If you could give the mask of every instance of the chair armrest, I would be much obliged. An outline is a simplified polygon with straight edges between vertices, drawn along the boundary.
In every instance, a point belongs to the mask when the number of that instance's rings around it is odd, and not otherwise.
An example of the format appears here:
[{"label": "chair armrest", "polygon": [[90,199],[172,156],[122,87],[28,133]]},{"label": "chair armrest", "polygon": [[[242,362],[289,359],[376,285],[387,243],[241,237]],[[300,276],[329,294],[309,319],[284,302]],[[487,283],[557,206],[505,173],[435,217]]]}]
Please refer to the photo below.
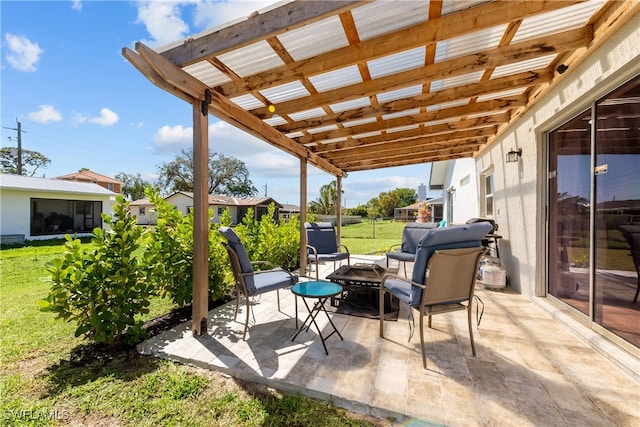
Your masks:
[{"label": "chair armrest", "polygon": [[273,268],[275,267],[271,262],[267,261],[251,261],[251,264],[254,265],[266,264],[267,265],[271,268]]},{"label": "chair armrest", "polygon": [[384,288],[384,284],[387,279],[397,279],[421,288],[426,290],[426,286],[413,281],[407,278],[403,277],[393,274],[385,274],[381,280],[381,284],[380,288],[382,289]]},{"label": "chair armrest", "polygon": [[307,249],[311,249],[311,250],[316,257],[317,257],[317,250],[314,246],[308,245],[306,245]]},{"label": "chair armrest", "polygon": [[393,244],[388,248],[386,252],[399,252],[398,248],[401,248],[402,245],[400,244]]},{"label": "chair armrest", "polygon": [[346,253],[349,253],[349,251],[347,247],[345,245],[341,244],[338,246],[344,248]]}]

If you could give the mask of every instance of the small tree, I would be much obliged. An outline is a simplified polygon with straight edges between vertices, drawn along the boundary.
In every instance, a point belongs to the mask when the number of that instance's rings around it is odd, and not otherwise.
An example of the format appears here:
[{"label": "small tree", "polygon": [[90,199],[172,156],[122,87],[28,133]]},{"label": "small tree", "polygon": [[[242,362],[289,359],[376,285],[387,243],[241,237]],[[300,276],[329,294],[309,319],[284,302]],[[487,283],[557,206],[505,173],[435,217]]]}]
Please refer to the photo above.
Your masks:
[{"label": "small tree", "polygon": [[38,302],[42,310],[57,313],[57,318],[70,322],[76,322],[78,326],[75,332],[76,337],[83,335],[99,343],[111,345],[135,343],[148,336],[138,315],[149,313],[150,297],[154,295],[154,286],[148,279],[148,268],[143,260],[144,250],[141,254],[144,231],[129,213],[128,204],[121,195],[117,195],[113,218],[102,213],[103,222],[111,227],[106,232],[97,227],[93,233],[94,249],[85,252],[82,248],[81,241],[66,234],[64,258],[57,258],[46,264],[47,271],[51,274],[53,285],[46,299]]},{"label": "small tree", "polygon": [[[48,158],[39,152],[23,149],[21,150],[22,156],[21,162],[22,164],[22,168],[21,175],[34,176],[39,168],[45,168],[52,162]],[[17,148],[13,147],[4,147],[0,149],[0,168],[3,173],[14,174],[20,174]]]}]

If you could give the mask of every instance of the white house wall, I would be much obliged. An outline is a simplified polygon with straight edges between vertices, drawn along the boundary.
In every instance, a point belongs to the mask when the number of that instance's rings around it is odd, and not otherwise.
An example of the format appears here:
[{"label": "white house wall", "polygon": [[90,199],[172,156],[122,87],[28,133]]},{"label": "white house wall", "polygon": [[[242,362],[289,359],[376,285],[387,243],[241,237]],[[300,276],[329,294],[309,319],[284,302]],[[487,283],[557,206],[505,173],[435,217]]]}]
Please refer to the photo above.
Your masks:
[{"label": "white house wall", "polygon": [[478,217],[478,203],[476,166],[474,158],[465,158],[451,162],[447,171],[444,187],[444,217],[447,218],[448,210],[451,208],[446,201],[448,200],[447,192],[453,191],[453,199],[452,224],[460,224],[464,223],[471,218]]},{"label": "white house wall", "polygon": [[[545,283],[546,237],[545,212],[546,188],[546,133],[587,108],[596,100],[640,73],[640,16],[637,15],[580,65],[563,76],[563,80],[489,147],[476,158],[476,169],[479,173],[493,166],[494,174],[494,201],[495,219],[499,226],[499,232],[503,237],[499,244],[502,263],[506,266],[512,287],[527,296],[544,295]],[[518,163],[505,163],[505,155],[512,148],[522,148],[522,157]]]}]

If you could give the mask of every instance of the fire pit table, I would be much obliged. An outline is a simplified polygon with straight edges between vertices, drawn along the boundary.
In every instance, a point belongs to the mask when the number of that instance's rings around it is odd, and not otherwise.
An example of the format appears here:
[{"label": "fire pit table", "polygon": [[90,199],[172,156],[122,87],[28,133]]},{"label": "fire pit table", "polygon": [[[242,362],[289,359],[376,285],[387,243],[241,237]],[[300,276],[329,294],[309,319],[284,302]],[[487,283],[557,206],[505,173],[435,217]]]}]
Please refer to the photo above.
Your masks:
[{"label": "fire pit table", "polygon": [[[331,305],[335,307],[347,301],[351,304],[364,305],[371,305],[375,308],[379,306],[380,287],[383,276],[388,273],[396,273],[397,269],[387,269],[377,264],[365,264],[360,263],[352,265],[343,265],[332,273],[326,276],[326,279],[343,286],[344,291],[341,295],[331,298]],[[398,302],[396,298],[392,297],[390,293],[385,293],[385,313],[397,311]]]}]

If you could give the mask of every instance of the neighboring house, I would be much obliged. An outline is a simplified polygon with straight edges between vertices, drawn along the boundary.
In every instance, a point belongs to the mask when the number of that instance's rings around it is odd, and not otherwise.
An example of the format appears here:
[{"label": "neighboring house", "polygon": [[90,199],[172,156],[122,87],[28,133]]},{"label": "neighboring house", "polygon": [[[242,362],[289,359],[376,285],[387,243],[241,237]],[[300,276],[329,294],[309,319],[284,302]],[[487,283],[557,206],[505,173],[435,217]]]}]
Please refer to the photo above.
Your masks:
[{"label": "neighboring house", "polygon": [[297,205],[287,204],[283,204],[282,207],[279,212],[279,219],[282,220],[287,221],[291,219],[294,215],[299,215],[300,213],[300,207]]},{"label": "neighboring house", "polygon": [[[213,209],[213,214],[212,223],[219,223],[220,217],[228,207],[231,216],[232,224],[236,224],[242,221],[248,210],[252,208],[254,212],[254,218],[258,220],[267,213],[268,207],[270,203],[274,203],[276,210],[274,217],[278,219],[280,210],[283,206],[271,198],[267,197],[247,199],[229,196],[217,195],[209,195],[208,199],[209,209]],[[165,198],[166,201],[172,204],[184,215],[191,211],[193,207],[193,193],[179,191]]]},{"label": "neighboring house", "polygon": [[401,222],[415,222],[418,212],[418,205],[417,201],[416,203],[400,208],[394,208],[394,220]]},{"label": "neighboring house", "polygon": [[26,240],[39,240],[62,236],[67,233],[84,234],[92,232],[94,228],[103,226],[101,215],[103,212],[111,214],[116,194],[93,183],[78,182],[56,179],[29,177],[18,175],[0,174],[0,209],[1,215],[0,232],[3,236],[12,235],[22,236]]},{"label": "neighboring house", "polygon": [[123,183],[110,177],[99,174],[89,170],[83,169],[77,172],[56,177],[53,179],[61,179],[81,182],[94,183],[99,185],[104,188],[117,193],[121,193]]},{"label": "neighboring house", "polygon": [[157,213],[156,215],[155,207],[147,198],[143,198],[135,201],[130,202],[129,207],[132,214],[137,217],[138,224],[143,225],[156,225]]}]

